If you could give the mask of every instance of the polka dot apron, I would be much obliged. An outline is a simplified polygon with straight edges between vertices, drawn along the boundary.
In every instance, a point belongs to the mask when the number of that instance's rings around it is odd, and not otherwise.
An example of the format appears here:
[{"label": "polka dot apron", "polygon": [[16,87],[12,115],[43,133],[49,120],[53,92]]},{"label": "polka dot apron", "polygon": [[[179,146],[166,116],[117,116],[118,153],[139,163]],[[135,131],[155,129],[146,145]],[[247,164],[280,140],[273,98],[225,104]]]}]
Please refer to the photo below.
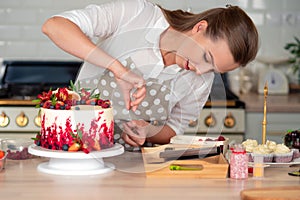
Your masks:
[{"label": "polka dot apron", "polygon": [[[147,93],[145,99],[141,103],[138,108],[135,112],[126,109],[124,99],[122,93],[118,87],[115,79],[113,73],[106,69],[96,80],[87,80],[89,81],[79,80],[82,87],[94,88],[97,87],[101,93],[100,96],[103,99],[109,99],[112,103],[114,110],[115,130],[114,139],[115,137],[115,142],[124,145],[126,150],[130,151],[135,150],[139,150],[139,148],[134,148],[124,142],[121,137],[122,129],[122,123],[133,120],[137,120],[142,119],[149,122],[154,125],[163,125],[166,121],[169,114],[169,100],[171,92],[170,88],[170,84],[171,80],[162,80],[154,78],[150,78],[146,80],[146,87]],[[130,68],[133,72],[142,76],[140,72],[135,66],[131,59],[132,58],[127,58],[123,64],[126,67]],[[151,144],[145,144],[147,146]]]}]

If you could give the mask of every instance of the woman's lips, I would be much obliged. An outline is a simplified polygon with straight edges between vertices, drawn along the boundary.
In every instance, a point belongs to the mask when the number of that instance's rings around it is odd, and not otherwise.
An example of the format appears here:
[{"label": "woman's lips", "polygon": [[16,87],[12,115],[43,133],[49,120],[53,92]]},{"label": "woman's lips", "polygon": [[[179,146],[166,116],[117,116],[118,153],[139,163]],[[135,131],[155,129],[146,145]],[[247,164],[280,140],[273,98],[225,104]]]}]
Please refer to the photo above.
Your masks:
[{"label": "woman's lips", "polygon": [[186,70],[190,70],[189,64],[189,60],[187,60],[185,64],[185,68]]}]

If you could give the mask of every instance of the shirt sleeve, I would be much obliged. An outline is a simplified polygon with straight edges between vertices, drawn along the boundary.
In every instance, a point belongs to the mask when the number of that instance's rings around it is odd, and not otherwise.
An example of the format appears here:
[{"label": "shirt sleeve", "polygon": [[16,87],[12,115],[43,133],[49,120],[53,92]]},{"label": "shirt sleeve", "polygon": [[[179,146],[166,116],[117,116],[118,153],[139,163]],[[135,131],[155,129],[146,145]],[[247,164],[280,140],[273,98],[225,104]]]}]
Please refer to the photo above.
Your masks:
[{"label": "shirt sleeve", "polygon": [[[211,90],[212,84],[214,77],[214,73],[207,73],[201,76],[197,75],[189,76],[184,78],[184,77],[174,85],[178,94],[180,94],[179,99],[171,110],[171,113],[166,124],[173,129],[177,135],[182,134],[189,124],[190,120],[195,120],[199,118],[200,112],[207,101]],[[185,83],[181,82],[184,81]]]},{"label": "shirt sleeve", "polygon": [[128,23],[136,16],[142,11],[146,4],[145,0],[118,0],[99,5],[90,5],[83,9],[73,10],[64,12],[55,16],[63,17],[68,19],[77,25],[87,36],[91,38],[96,37],[107,37],[111,35],[116,32],[119,27],[124,25]]}]

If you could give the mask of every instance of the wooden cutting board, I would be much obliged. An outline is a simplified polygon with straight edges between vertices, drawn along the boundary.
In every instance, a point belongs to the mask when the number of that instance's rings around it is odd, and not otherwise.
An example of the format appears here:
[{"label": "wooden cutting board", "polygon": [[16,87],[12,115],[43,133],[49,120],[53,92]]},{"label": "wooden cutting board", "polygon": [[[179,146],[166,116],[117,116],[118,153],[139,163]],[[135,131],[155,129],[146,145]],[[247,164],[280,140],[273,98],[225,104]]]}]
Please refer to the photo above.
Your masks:
[{"label": "wooden cutting board", "polygon": [[241,191],[241,199],[244,200],[300,200],[300,186],[285,186],[283,187],[272,187],[262,188],[246,189]]}]

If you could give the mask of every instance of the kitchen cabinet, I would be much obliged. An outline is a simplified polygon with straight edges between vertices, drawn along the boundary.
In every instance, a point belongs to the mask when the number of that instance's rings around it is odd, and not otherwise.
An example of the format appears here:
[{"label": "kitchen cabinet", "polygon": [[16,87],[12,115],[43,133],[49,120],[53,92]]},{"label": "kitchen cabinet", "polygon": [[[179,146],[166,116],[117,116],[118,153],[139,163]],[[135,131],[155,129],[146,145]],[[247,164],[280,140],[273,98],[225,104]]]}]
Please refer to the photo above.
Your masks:
[{"label": "kitchen cabinet", "polygon": [[[300,93],[293,93],[288,95],[268,95],[267,100],[267,125],[266,129],[267,133],[267,139],[275,141],[282,144],[284,136],[289,129],[293,130],[300,129]],[[246,106],[246,125],[245,138],[255,139],[261,142],[262,140],[262,130],[263,112],[263,108],[264,96],[256,93],[250,93],[246,94],[240,95],[240,100],[245,102]]]},{"label": "kitchen cabinet", "polygon": [[[275,141],[277,143],[282,143],[284,135],[288,132],[286,131],[290,129],[295,130],[300,128],[300,113],[268,113],[267,116],[266,139],[269,140]],[[255,139],[259,141],[260,144],[262,141],[262,127],[263,113],[253,112],[246,112],[246,129],[245,138]]]}]

